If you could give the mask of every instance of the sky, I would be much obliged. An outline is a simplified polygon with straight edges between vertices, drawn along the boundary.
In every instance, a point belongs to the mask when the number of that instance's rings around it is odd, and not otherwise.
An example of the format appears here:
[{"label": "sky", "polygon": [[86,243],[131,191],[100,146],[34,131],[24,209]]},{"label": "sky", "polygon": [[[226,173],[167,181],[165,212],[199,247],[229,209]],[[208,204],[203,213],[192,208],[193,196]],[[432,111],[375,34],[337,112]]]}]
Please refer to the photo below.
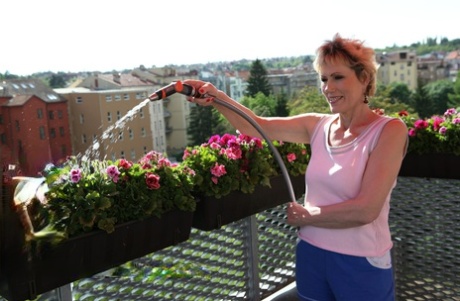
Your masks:
[{"label": "sky", "polygon": [[144,66],[186,65],[215,62],[313,55],[318,46],[338,33],[344,37],[360,39],[373,48],[382,48],[395,45],[401,46],[425,41],[429,38],[447,38],[451,40],[460,38],[458,19],[460,0],[330,0],[326,1],[290,0],[279,1],[275,0],[123,0],[8,0],[0,2],[0,38],[0,73],[28,75],[38,72],[71,72],[124,70]]}]

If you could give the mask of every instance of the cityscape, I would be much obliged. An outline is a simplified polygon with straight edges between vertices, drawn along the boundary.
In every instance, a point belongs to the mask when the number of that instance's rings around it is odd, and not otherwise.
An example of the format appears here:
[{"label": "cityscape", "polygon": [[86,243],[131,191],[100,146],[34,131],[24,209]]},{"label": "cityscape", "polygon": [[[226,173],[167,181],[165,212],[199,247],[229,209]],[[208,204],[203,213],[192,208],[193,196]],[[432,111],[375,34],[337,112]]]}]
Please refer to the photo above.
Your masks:
[{"label": "cityscape", "polygon": [[[20,168],[20,175],[37,176],[48,163],[58,164],[71,155],[90,155],[92,159],[110,159],[125,158],[134,160],[151,150],[176,155],[181,153],[189,143],[187,130],[190,119],[191,104],[185,101],[184,95],[176,94],[157,102],[146,103],[127,119],[125,115],[141,103],[156,90],[175,81],[191,78],[209,81],[236,100],[242,100],[250,73],[248,69],[229,68],[229,63],[190,66],[149,68],[142,65],[132,70],[88,73],[75,77],[65,87],[52,89],[42,80],[34,77],[5,79],[0,83],[0,128],[1,158],[4,171]],[[460,66],[460,49],[442,52],[434,51],[419,56],[414,50],[398,50],[390,52],[378,52],[376,58],[379,64],[378,81],[386,85],[396,82],[404,83],[413,91],[419,82],[424,84],[442,79],[455,80]],[[307,56],[297,59],[302,63],[284,68],[267,68],[267,77],[274,95],[282,93],[291,96],[308,86],[319,86],[318,76],[312,67],[312,57]],[[122,119],[123,125],[118,124]]]}]

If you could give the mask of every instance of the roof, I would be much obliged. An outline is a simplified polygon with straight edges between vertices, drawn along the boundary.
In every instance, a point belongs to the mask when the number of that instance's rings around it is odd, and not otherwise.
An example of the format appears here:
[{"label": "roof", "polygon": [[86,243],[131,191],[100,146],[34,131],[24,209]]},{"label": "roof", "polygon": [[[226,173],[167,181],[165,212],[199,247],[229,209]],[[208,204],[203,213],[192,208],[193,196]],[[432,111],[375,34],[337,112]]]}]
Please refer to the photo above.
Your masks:
[{"label": "roof", "polygon": [[[0,96],[15,98],[22,95],[31,97],[29,96],[35,95],[47,103],[62,102],[66,100],[58,94],[51,88],[45,85],[41,80],[35,79],[15,79],[13,80],[5,80],[0,83]],[[19,102],[24,100],[21,98],[19,98]]]}]

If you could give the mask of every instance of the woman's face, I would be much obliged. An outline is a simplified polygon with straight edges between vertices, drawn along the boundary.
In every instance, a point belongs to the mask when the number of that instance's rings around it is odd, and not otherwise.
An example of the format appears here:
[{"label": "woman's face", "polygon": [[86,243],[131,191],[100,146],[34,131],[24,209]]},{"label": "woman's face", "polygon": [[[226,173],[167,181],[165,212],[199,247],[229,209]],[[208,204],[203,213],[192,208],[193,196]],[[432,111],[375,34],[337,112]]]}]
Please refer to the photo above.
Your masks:
[{"label": "woman's face", "polygon": [[361,82],[357,77],[354,70],[353,70],[343,63],[331,64],[333,63],[324,63],[320,69],[321,89],[329,104],[332,113],[343,113],[351,110],[358,105],[363,105],[366,83]]}]

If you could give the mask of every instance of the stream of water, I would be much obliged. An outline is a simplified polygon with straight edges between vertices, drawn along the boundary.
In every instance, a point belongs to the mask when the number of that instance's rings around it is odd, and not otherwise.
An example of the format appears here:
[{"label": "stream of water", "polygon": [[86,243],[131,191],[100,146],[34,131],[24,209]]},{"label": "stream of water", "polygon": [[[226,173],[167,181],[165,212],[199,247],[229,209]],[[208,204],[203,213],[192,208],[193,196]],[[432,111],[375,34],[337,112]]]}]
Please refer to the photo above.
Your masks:
[{"label": "stream of water", "polygon": [[[103,141],[112,138],[111,134],[114,130],[119,129],[123,129],[128,121],[135,117],[138,112],[151,101],[149,98],[147,98],[141,102],[131,109],[123,116],[112,125],[107,128],[102,134],[102,135],[95,140],[93,140],[92,144],[88,147],[84,154],[80,159],[84,161],[94,159],[98,159],[100,155],[100,148]],[[118,141],[118,137],[114,138],[114,142]],[[107,158],[103,158],[104,161]]]}]

